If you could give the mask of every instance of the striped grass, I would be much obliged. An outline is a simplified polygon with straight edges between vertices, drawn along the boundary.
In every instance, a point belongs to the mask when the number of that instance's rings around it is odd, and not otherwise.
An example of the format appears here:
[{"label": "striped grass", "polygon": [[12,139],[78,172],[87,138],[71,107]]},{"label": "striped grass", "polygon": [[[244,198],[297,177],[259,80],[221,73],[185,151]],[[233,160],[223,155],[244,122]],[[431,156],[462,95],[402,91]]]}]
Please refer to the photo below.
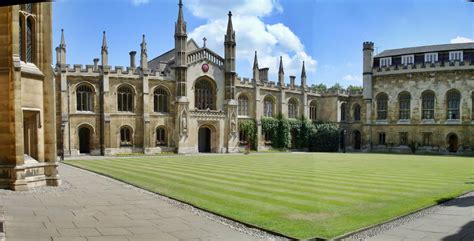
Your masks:
[{"label": "striped grass", "polygon": [[196,155],[192,156],[112,158],[108,159],[67,161],[66,163],[110,176],[158,193],[186,202],[206,210],[291,237],[302,239],[317,237],[322,238],[333,238],[358,229],[379,223],[404,214],[435,204],[441,200],[457,196],[473,189],[474,177],[474,158],[437,156],[394,155],[380,154],[330,154],[326,153],[308,154],[270,153],[266,154],[236,155]]}]

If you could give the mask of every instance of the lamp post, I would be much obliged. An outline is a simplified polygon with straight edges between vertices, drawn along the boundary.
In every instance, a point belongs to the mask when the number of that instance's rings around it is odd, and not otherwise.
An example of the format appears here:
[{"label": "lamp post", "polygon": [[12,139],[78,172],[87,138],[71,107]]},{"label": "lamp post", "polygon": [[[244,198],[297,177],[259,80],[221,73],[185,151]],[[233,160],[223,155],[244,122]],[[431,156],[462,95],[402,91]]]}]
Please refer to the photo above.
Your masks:
[{"label": "lamp post", "polygon": [[348,130],[343,130],[342,141],[343,149],[343,153],[346,153],[346,145],[345,140],[347,139],[345,139],[347,131]]}]

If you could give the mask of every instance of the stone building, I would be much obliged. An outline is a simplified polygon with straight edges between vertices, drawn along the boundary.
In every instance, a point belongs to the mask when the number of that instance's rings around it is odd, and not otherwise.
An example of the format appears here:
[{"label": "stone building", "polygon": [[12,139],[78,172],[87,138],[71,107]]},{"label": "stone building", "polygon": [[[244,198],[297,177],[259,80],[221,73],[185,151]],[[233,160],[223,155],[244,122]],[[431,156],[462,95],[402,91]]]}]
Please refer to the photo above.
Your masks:
[{"label": "stone building", "polygon": [[51,18],[52,14],[51,3],[26,4],[0,7],[0,38],[2,43],[0,47],[0,97],[0,188],[6,188],[16,190],[26,190],[31,187],[41,185],[50,185],[54,186],[59,184],[59,178],[57,174],[56,149],[55,97],[54,75],[52,67],[52,26]]},{"label": "stone building", "polygon": [[[66,61],[66,45],[63,32],[57,49],[56,79],[57,119],[58,146],[67,155],[91,154],[96,155],[107,155],[138,152],[148,154],[163,152],[190,153],[207,152],[226,153],[239,151],[243,140],[239,140],[239,121],[250,119],[256,121],[258,130],[257,140],[259,149],[269,148],[268,136],[262,133],[261,120],[263,116],[275,116],[280,112],[288,118],[298,118],[303,115],[312,120],[338,123],[341,128],[341,146],[350,150],[371,151],[409,151],[409,144],[414,141],[421,144],[419,148],[428,151],[458,150],[462,146],[474,146],[472,116],[473,63],[472,59],[474,47],[470,44],[432,46],[385,51],[373,57],[373,43],[364,43],[364,92],[351,93],[341,90],[318,92],[308,88],[304,62],[298,85],[295,76],[290,76],[287,84],[282,58],[280,62],[277,81],[271,81],[268,76],[269,68],[260,68],[256,52],[252,78],[239,77],[236,72],[236,40],[230,12],[225,36],[223,57],[204,45],[199,47],[194,40],[188,39],[181,1],[175,28],[175,48],[149,61],[147,53],[147,43],[144,35],[139,52],[130,51],[130,67],[117,66],[113,68],[108,64],[108,52],[106,36],[104,32],[100,59],[95,59],[92,65],[68,65]],[[422,106],[432,105],[422,101],[421,96],[425,89],[435,94],[434,115],[421,117],[421,113],[429,113]],[[424,56],[436,52],[440,56],[436,61],[427,63]],[[450,97],[455,91],[460,98],[457,103]],[[390,65],[379,65],[385,63],[390,57]],[[139,63],[135,60],[139,54]]]},{"label": "stone building", "polygon": [[[356,149],[362,148],[367,150],[380,151],[411,152],[410,147],[417,148],[418,152],[431,152],[440,153],[455,152],[474,153],[474,43],[448,44],[387,50],[373,56],[374,44],[366,41],[363,45],[363,97],[348,99],[348,115],[346,143]],[[356,120],[357,113],[364,113]]]}]

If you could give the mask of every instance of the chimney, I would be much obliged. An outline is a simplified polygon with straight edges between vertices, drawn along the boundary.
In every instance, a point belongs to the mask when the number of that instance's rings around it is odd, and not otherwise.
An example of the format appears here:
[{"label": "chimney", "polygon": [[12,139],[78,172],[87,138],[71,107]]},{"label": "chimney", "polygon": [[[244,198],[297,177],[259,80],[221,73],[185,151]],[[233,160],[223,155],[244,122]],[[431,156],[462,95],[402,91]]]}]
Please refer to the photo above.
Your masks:
[{"label": "chimney", "polygon": [[93,59],[94,65],[94,70],[98,70],[98,68],[99,58],[95,58]]},{"label": "chimney", "polygon": [[295,86],[295,82],[296,76],[290,76],[290,88],[294,88]]},{"label": "chimney", "polygon": [[130,67],[134,69],[136,68],[136,53],[138,52],[134,51],[132,51],[128,54],[130,54]]},{"label": "chimney", "polygon": [[268,74],[269,68],[263,68],[259,70],[259,76],[261,81],[264,82],[268,82]]}]

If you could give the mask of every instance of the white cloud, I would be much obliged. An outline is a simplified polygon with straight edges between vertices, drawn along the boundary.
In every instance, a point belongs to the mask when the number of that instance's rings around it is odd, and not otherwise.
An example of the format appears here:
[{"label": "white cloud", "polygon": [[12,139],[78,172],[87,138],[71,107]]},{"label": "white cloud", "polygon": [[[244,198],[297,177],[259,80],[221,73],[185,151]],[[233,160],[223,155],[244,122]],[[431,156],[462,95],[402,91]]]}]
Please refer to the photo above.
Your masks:
[{"label": "white cloud", "polygon": [[143,5],[149,3],[149,0],[131,0],[132,4],[136,6]]},{"label": "white cloud", "polygon": [[315,72],[317,61],[311,56],[305,52],[305,48],[298,36],[289,28],[282,23],[270,24],[266,24],[261,17],[267,16],[275,12],[281,12],[284,10],[277,0],[188,0],[186,6],[193,15],[207,20],[207,23],[197,27],[189,33],[190,37],[200,42],[205,37],[208,39],[207,44],[208,47],[222,54],[223,50],[224,35],[226,31],[228,18],[227,13],[230,10],[233,14],[233,25],[236,32],[238,64],[244,69],[244,77],[250,77],[254,58],[254,52],[258,51],[259,68],[269,67],[271,80],[276,81],[279,60],[279,56],[283,57],[286,80],[288,83],[288,75],[294,75],[299,76],[301,71],[302,61],[305,61],[306,69],[308,75]]},{"label": "white cloud", "polygon": [[457,43],[463,43],[474,42],[473,40],[465,37],[459,36],[457,36],[457,37],[450,40],[450,43],[454,44]]},{"label": "white cloud", "polygon": [[343,80],[347,82],[352,82],[349,84],[356,84],[360,85],[362,80],[361,76],[354,75],[350,74],[348,74],[343,77]]}]

